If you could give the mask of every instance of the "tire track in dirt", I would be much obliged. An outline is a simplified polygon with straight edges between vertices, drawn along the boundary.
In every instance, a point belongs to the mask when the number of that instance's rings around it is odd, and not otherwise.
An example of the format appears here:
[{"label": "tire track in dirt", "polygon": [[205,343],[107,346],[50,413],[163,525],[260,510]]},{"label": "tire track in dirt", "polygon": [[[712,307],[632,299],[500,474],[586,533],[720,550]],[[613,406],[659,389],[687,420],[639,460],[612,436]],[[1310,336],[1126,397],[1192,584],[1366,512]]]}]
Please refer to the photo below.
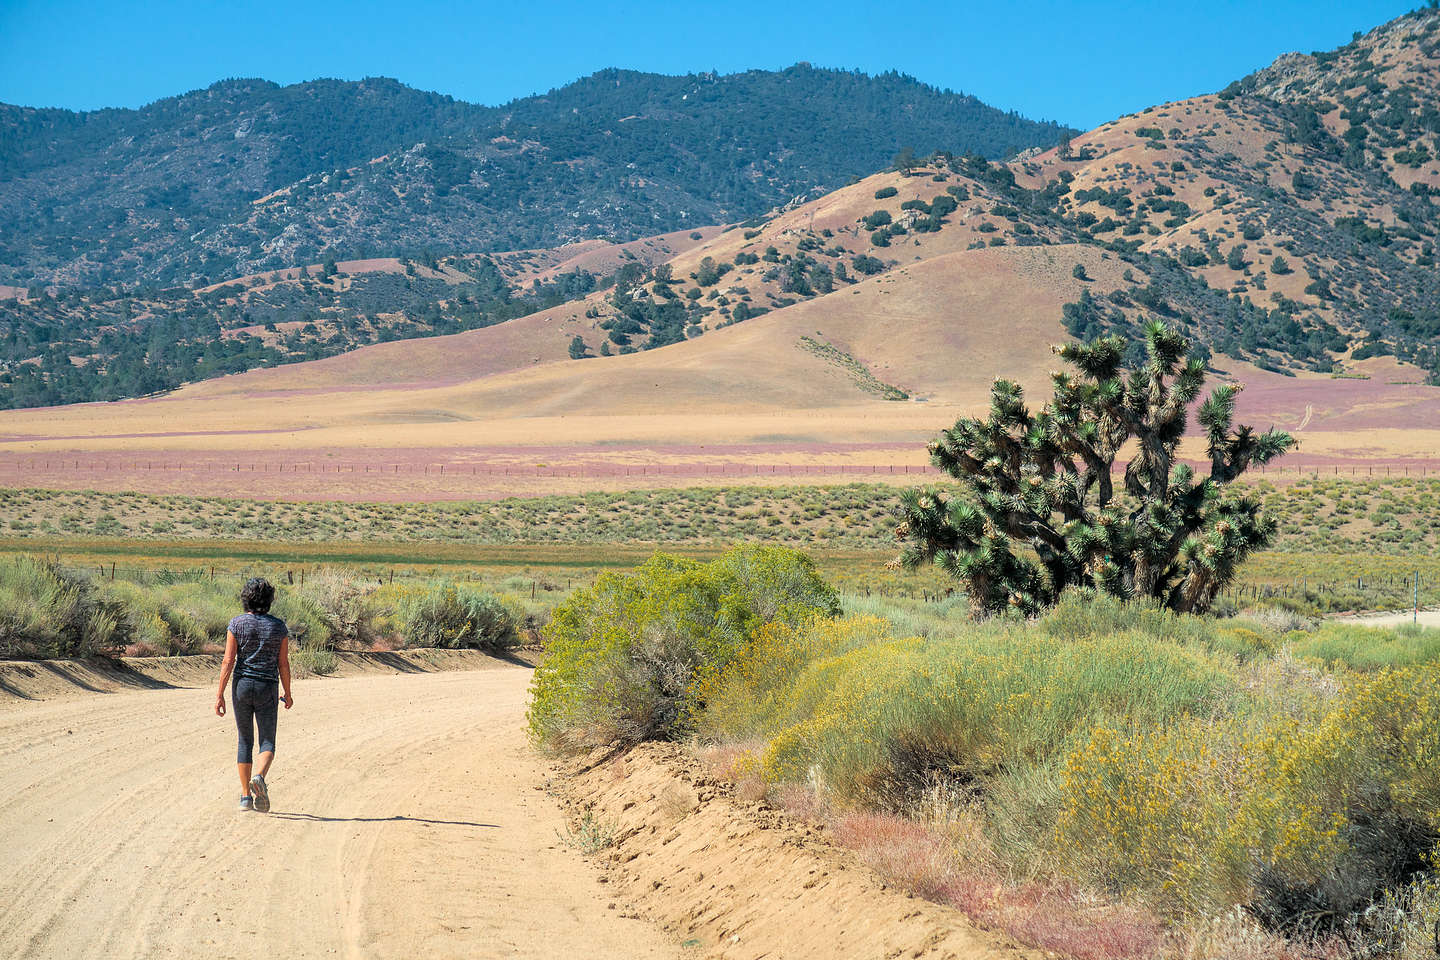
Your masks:
[{"label": "tire track in dirt", "polygon": [[282,712],[271,815],[238,813],[232,721],[213,717],[211,688],[136,691],[58,701],[0,702],[0,956],[255,957],[274,951],[292,957],[516,957],[659,958],[679,955],[674,938],[608,907],[597,872],[559,839],[564,817],[542,789],[547,774],[526,743],[522,724],[530,671],[516,666],[472,672],[358,677],[296,683],[296,708]]}]

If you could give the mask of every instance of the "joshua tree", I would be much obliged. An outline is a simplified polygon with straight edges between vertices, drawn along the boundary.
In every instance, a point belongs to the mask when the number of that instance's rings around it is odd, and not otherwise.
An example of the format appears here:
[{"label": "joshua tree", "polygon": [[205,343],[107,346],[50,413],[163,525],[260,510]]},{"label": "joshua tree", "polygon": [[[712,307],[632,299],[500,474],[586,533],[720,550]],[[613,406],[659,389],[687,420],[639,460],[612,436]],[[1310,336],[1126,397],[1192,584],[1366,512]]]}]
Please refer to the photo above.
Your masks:
[{"label": "joshua tree", "polygon": [[[1019,385],[1001,378],[992,386],[990,414],[985,419],[963,418],[928,445],[933,463],[963,483],[960,489],[935,487],[907,491],[899,508],[900,565],[911,568],[932,560],[965,586],[975,617],[1014,608],[1029,615],[1053,603],[1067,586],[1091,587],[1125,598],[1155,598],[1175,611],[1204,612],[1247,554],[1268,544],[1276,531],[1274,518],[1262,516],[1257,502],[1226,487],[1250,465],[1267,463],[1296,445],[1292,435],[1272,429],[1262,434],[1232,423],[1238,383],[1219,386],[1199,405],[1198,420],[1206,434],[1210,469],[1203,478],[1175,459],[1192,404],[1205,380],[1205,361],[1189,355],[1191,343],[1158,320],[1145,326],[1145,360],[1130,370],[1125,366],[1126,340],[1114,335],[1055,348],[1078,372],[1052,372],[1054,398],[1035,414],[1026,409]],[[1134,452],[1123,473],[1123,492],[1115,490],[1111,470],[1121,449]]]}]

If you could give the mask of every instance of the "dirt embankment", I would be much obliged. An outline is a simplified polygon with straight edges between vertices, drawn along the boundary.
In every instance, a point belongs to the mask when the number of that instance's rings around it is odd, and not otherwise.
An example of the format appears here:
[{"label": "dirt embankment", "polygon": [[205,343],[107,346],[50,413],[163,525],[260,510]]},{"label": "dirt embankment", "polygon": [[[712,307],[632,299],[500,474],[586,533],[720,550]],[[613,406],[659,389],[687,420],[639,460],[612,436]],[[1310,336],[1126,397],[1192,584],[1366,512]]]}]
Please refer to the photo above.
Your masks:
[{"label": "dirt embankment", "polygon": [[[64,700],[96,694],[208,686],[218,680],[221,658],[218,654],[169,657],[129,657],[112,659],[66,660],[0,660],[0,704],[16,700]],[[328,676],[345,677],[369,674],[404,674],[483,669],[495,663],[497,658],[476,650],[421,649],[390,652],[336,654],[336,669]],[[534,653],[519,651],[503,658],[518,665],[534,666]],[[297,664],[294,672],[297,680],[308,675]]]},{"label": "dirt embankment", "polygon": [[707,775],[696,761],[674,745],[650,744],[587,769],[562,774],[558,780],[575,833],[605,848],[596,856],[615,895],[614,909],[627,909],[660,926],[706,960],[771,958],[829,960],[842,957],[931,958],[935,960],[977,960],[1044,956],[970,924],[957,912],[889,888],[846,851],[830,843],[819,828],[799,823],[763,803],[744,804],[734,797],[728,785]]}]

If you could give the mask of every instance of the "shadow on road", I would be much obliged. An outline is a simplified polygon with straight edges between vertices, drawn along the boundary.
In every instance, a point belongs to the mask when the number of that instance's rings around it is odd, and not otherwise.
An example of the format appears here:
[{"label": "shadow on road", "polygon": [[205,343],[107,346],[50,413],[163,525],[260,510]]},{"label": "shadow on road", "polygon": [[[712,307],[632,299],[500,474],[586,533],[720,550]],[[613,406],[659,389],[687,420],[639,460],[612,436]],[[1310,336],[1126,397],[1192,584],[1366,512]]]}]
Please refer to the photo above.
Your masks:
[{"label": "shadow on road", "polygon": [[366,658],[371,659],[376,663],[394,670],[399,673],[414,674],[434,672],[424,666],[412,662],[403,657],[391,652],[376,652],[365,654]]},{"label": "shadow on road", "polygon": [[318,822],[371,823],[406,822],[440,825],[449,825],[499,829],[501,825],[466,821],[440,820],[400,815],[385,817],[330,817],[298,812],[272,811],[267,815],[282,819]]}]

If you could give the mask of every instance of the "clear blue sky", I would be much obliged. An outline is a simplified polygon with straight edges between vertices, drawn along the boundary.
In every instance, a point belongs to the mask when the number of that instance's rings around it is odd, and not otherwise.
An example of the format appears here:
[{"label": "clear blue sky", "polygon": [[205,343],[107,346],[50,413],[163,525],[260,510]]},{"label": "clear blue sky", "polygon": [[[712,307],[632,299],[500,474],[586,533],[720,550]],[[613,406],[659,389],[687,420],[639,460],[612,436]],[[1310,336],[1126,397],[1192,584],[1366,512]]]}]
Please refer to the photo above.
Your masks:
[{"label": "clear blue sky", "polygon": [[503,3],[426,0],[331,0],[327,3],[172,0],[126,3],[95,0],[0,0],[0,102],[79,109],[140,105],[229,77],[261,77],[285,84],[320,77],[392,76],[412,86],[490,105],[549,89],[609,65],[665,73],[785,67],[797,61],[876,72],[894,68],[929,83],[971,93],[993,105],[1086,128],[1153,104],[1218,89],[1287,51],[1333,48],[1415,6],[1420,0],[1325,2],[1031,2],[768,2],[620,3],[537,0]]}]

